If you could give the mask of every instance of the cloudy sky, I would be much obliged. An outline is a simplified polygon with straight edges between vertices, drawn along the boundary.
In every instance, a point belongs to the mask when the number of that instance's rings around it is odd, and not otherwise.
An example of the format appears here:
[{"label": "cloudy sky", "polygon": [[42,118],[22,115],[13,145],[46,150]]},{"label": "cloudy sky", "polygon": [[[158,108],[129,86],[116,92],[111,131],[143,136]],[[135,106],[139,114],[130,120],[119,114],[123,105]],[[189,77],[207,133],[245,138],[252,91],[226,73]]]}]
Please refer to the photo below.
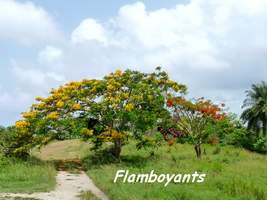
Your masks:
[{"label": "cloudy sky", "polygon": [[267,4],[266,0],[151,0],[138,1],[130,0],[97,0],[93,1],[83,0],[68,1],[64,0],[0,0],[0,125],[11,125],[20,117],[20,113],[28,109],[34,100],[34,96],[46,96],[49,90],[71,80],[78,80],[82,78],[91,78],[99,77],[118,68],[123,69],[130,68],[149,72],[157,66],[161,66],[168,71],[171,77],[177,81],[189,86],[189,96],[204,97],[209,98],[217,102],[225,102],[231,112],[240,113],[242,102],[245,96],[244,91],[249,88],[251,84],[266,80],[267,76]]}]

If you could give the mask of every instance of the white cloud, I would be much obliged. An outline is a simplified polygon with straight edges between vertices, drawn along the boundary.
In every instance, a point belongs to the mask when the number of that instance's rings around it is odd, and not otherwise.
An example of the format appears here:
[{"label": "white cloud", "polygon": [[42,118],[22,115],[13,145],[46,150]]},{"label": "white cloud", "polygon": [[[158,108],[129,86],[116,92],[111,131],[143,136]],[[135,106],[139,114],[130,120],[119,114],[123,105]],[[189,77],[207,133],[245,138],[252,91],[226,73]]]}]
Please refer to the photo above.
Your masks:
[{"label": "white cloud", "polygon": [[51,71],[42,71],[41,69],[29,68],[24,67],[20,66],[14,61],[12,63],[13,67],[12,68],[12,74],[15,78],[17,85],[19,85],[24,91],[26,90],[37,89],[42,90],[46,89],[46,90],[52,87],[61,83],[61,84],[66,81],[64,75]]},{"label": "white cloud", "polygon": [[[170,76],[176,80],[189,86],[189,96],[204,96],[218,102],[223,101],[230,106],[230,110],[238,113],[244,97],[244,91],[249,88],[251,83],[266,80],[267,74],[266,66],[267,40],[267,0],[192,0],[187,4],[179,4],[168,9],[164,8],[151,11],[147,10],[145,4],[140,2],[124,6],[120,8],[117,15],[103,22],[90,18],[83,19],[70,35],[70,40],[62,45],[49,42],[50,46],[46,46],[38,55],[39,63],[24,60],[18,65],[13,65],[12,76],[16,78],[16,84],[22,92],[36,96],[40,93],[47,93],[51,88],[68,80],[75,80],[83,78],[90,78],[101,77],[105,74],[118,68],[128,68],[149,71],[160,65],[169,72]],[[19,37],[11,34],[16,39],[28,38],[28,34],[23,34]],[[10,0],[6,1],[12,4],[19,4]],[[0,19],[0,31],[2,25]],[[0,5],[4,1],[0,0]],[[25,105],[21,103],[21,108]]]},{"label": "white cloud", "polygon": [[40,61],[51,62],[59,60],[63,55],[63,51],[60,49],[53,46],[46,46],[39,54],[39,59]]},{"label": "white cloud", "polygon": [[18,1],[12,0],[0,0],[0,40],[9,39],[18,41],[24,44],[31,44],[37,42],[37,43],[51,41],[55,41],[59,39],[59,32],[54,21],[50,15],[46,11],[40,7],[35,6],[34,4],[28,1],[23,3]]},{"label": "white cloud", "polygon": [[24,69],[20,67],[16,66],[14,66],[12,70],[13,70],[15,76],[17,81],[24,82],[22,83],[31,85],[35,86],[38,85],[40,86],[44,84],[45,84],[45,74],[38,70],[30,69]]},{"label": "white cloud", "polygon": [[[159,65],[163,66],[177,81],[186,83],[192,95],[201,93],[211,99],[226,101],[233,105],[242,104],[243,99],[239,98],[243,91],[249,88],[251,83],[266,79],[267,73],[265,55],[267,51],[267,29],[265,25],[267,20],[267,1],[261,0],[192,0],[187,4],[180,4],[168,9],[164,8],[152,11],[147,10],[144,3],[139,2],[121,7],[116,16],[102,23],[96,23],[95,19],[86,19],[72,32],[72,43],[74,34],[78,30],[85,30],[75,41],[81,41],[80,45],[72,46],[66,49],[67,58],[64,62],[66,66],[66,76],[73,77],[77,79],[86,76],[100,76],[119,67],[128,68],[128,67],[148,71]],[[98,28],[89,29],[90,25],[86,25],[87,20],[96,25],[102,31],[92,31]],[[85,43],[89,40],[105,41],[105,45],[98,43]],[[231,109],[240,112],[240,107]],[[258,70],[262,73],[254,73]]]},{"label": "white cloud", "polygon": [[89,18],[84,20],[83,20],[78,27],[74,30],[72,34],[71,39],[73,43],[80,43],[88,41],[93,40],[104,43],[106,43],[105,31],[103,27],[93,19]]},{"label": "white cloud", "polygon": [[[255,49],[266,48],[266,44],[267,40],[264,33],[267,33],[267,28],[264,28],[264,19],[267,19],[267,7],[264,7],[267,1],[259,0],[228,0],[224,1],[204,0],[193,0],[186,5],[181,4],[169,9],[162,9],[151,11],[146,10],[144,3],[139,2],[121,7],[117,16],[101,24],[92,19],[85,19],[81,23],[72,33],[72,42],[80,43],[81,46],[70,46],[67,50],[69,54],[67,61],[80,64],[81,62],[88,63],[92,68],[95,64],[98,72],[105,69],[105,72],[112,67],[117,66],[140,66],[141,69],[146,68],[151,68],[158,65],[166,66],[170,71],[177,72],[174,74],[188,73],[192,70],[204,70],[206,74],[218,73],[222,70],[228,70],[241,68],[241,62],[243,58],[235,57],[238,54],[247,55],[251,54],[243,47],[248,46]],[[105,46],[97,43],[85,43],[90,40],[96,40],[101,42],[105,42]],[[85,69],[82,63],[81,68]],[[103,67],[108,64],[110,67]],[[79,71],[83,74],[83,69]]]},{"label": "white cloud", "polygon": [[32,103],[33,103],[36,96],[47,96],[52,87],[57,87],[65,82],[66,82],[64,75],[58,74],[54,72],[41,71],[40,69],[28,68],[20,66],[19,67],[13,59],[12,63],[12,67],[9,75],[12,80],[12,86],[9,82],[10,88],[0,87],[0,111],[5,114],[0,116],[0,125],[10,125],[12,124],[21,117],[20,113],[28,110]]}]

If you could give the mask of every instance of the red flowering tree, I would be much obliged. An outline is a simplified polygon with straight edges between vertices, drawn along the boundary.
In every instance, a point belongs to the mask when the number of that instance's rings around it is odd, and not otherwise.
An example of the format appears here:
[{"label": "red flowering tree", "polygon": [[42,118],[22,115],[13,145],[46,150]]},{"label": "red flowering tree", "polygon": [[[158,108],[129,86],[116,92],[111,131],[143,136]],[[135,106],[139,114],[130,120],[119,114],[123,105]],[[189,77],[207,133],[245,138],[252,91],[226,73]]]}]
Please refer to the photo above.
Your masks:
[{"label": "red flowering tree", "polygon": [[201,156],[201,145],[206,136],[205,132],[205,128],[208,122],[212,120],[217,121],[224,119],[225,115],[223,111],[224,104],[218,105],[214,104],[209,100],[205,100],[204,98],[200,98],[192,101],[187,100],[183,97],[175,97],[167,99],[167,105],[173,112],[173,116],[176,123],[179,129],[180,130],[189,137],[191,141],[194,145],[196,155],[199,159]]}]

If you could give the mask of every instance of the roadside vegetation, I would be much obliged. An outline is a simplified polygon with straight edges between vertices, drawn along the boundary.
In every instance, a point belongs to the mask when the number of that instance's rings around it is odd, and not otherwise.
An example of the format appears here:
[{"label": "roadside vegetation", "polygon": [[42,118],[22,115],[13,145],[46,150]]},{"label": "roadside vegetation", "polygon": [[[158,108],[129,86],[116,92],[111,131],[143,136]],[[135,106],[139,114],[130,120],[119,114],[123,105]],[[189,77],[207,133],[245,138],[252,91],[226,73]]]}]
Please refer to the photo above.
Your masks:
[{"label": "roadside vegetation", "polygon": [[14,158],[7,158],[0,155],[0,192],[27,192],[48,191],[52,190],[55,186],[56,182],[55,178],[56,172],[55,167],[51,164],[31,158],[26,160],[22,160]]},{"label": "roadside vegetation", "polygon": [[89,191],[85,192],[82,192],[80,196],[80,199],[83,200],[99,200],[96,196]]}]

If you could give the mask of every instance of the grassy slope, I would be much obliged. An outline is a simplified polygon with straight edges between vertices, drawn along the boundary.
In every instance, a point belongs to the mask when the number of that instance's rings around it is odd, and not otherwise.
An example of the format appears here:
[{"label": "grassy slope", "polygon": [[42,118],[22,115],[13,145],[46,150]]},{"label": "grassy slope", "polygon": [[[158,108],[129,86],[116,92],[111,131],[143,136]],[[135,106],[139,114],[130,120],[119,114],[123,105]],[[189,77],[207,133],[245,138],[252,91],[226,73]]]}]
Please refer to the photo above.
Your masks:
[{"label": "grassy slope", "polygon": [[[98,164],[92,163],[88,158],[87,162],[89,175],[96,183],[102,189],[114,200],[144,200],[142,199],[159,200],[165,199],[170,200],[222,200],[262,200],[267,199],[266,193],[267,189],[267,157],[232,147],[222,147],[220,153],[214,154],[215,147],[205,146],[207,155],[203,156],[201,160],[196,159],[193,150],[192,146],[178,144],[172,147],[165,146],[158,149],[155,156],[150,156],[149,151],[142,150],[136,151],[134,145],[131,144],[123,147],[122,160],[121,164]],[[138,183],[132,184],[118,183],[114,184],[113,181],[117,169],[128,169],[132,173],[147,173],[154,169],[156,173],[192,173],[196,171],[208,174],[203,184],[170,184],[166,187],[159,183],[151,184],[142,184]]]},{"label": "grassy slope", "polygon": [[33,155],[43,160],[50,160],[48,161],[55,160],[70,160],[81,159],[87,155],[90,150],[90,145],[78,139],[74,139],[72,140],[58,141],[54,141],[50,143],[43,148],[40,151],[36,149],[32,152]]}]

